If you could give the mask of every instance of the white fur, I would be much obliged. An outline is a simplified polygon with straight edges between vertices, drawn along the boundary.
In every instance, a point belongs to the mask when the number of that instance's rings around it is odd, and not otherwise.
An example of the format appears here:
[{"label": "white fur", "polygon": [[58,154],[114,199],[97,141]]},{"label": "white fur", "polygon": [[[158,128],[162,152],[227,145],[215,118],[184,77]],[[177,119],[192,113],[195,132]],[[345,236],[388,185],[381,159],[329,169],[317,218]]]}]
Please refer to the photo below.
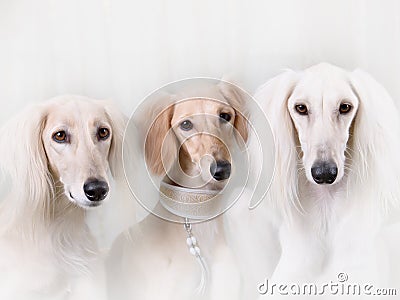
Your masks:
[{"label": "white fur", "polygon": [[[336,280],[338,272],[347,272],[351,281],[363,283],[379,283],[386,288],[392,274],[387,266],[399,260],[392,256],[389,264],[385,262],[388,249],[382,240],[381,230],[385,232],[385,223],[389,215],[393,215],[391,223],[400,223],[396,213],[400,202],[399,178],[400,162],[398,158],[400,146],[400,131],[398,111],[386,90],[366,73],[360,70],[349,72],[328,64],[323,63],[299,72],[288,70],[269,81],[257,90],[255,97],[261,104],[271,123],[275,138],[276,150],[275,176],[267,199],[262,203],[262,207],[272,207],[281,220],[274,226],[278,226],[282,253],[272,278],[279,283],[303,282]],[[333,184],[317,185],[310,174],[310,162],[316,158],[315,148],[319,145],[327,147],[329,155],[333,156],[341,171]],[[355,114],[347,116],[354,120],[343,121],[342,117],[329,108],[349,99],[354,104]],[[297,116],[292,107],[296,101],[308,103],[314,110],[311,116]],[[261,227],[260,234],[262,240],[263,231]],[[396,247],[394,241],[391,246]]]},{"label": "white fur", "polygon": [[210,281],[208,282],[204,293],[197,292],[201,278],[201,269],[194,256],[190,254],[186,242],[186,233],[183,225],[164,221],[150,214],[146,219],[130,229],[125,235],[121,235],[114,244],[107,262],[107,267],[109,294],[110,299],[217,299],[239,299],[240,283],[238,270],[231,250],[227,247],[222,226],[222,218],[218,218],[206,223],[192,225],[194,235],[197,239],[202,255],[208,264]]},{"label": "white fur", "polygon": [[[0,298],[5,299],[100,299],[104,298],[105,279],[99,259],[96,243],[85,222],[86,211],[68,197],[64,178],[55,178],[49,168],[51,152],[45,150],[47,135],[46,128],[53,124],[48,124],[50,118],[55,116],[54,111],[64,105],[74,109],[61,113],[62,118],[82,123],[76,126],[75,130],[85,130],[90,115],[109,125],[112,133],[109,149],[104,149],[104,154],[98,154],[94,149],[72,153],[63,152],[61,159],[57,158],[53,163],[62,165],[64,169],[70,167],[78,174],[72,180],[78,180],[78,175],[88,171],[84,166],[91,164],[91,175],[96,175],[94,170],[110,170],[115,180],[122,179],[121,157],[120,152],[125,121],[122,115],[107,103],[77,96],[63,96],[29,108],[3,127],[1,131],[1,164],[6,176],[11,180],[11,188],[5,199],[2,199],[0,211]],[[75,142],[92,145],[90,141],[79,140]],[[72,155],[67,167],[62,161],[67,159]],[[104,160],[100,159],[100,155],[107,155]]]}]

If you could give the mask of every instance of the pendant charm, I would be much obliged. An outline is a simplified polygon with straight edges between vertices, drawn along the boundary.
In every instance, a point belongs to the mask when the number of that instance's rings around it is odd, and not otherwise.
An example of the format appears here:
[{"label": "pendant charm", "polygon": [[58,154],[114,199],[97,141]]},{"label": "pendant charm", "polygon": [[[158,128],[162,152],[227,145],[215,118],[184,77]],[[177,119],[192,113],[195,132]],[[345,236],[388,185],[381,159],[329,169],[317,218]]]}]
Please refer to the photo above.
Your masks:
[{"label": "pendant charm", "polygon": [[193,237],[192,231],[192,227],[187,217],[185,220],[184,227],[186,231],[188,236],[186,240],[186,243],[189,248],[190,253],[195,256],[197,257],[201,255],[201,251],[199,247],[197,245],[197,240],[194,235]]}]

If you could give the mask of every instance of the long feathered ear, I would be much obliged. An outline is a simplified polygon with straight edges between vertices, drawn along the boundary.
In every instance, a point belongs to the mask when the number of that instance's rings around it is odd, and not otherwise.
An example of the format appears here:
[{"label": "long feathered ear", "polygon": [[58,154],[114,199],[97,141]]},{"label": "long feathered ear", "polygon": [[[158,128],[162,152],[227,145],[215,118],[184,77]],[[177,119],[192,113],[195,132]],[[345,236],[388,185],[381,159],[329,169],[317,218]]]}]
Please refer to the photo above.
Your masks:
[{"label": "long feathered ear", "polygon": [[49,204],[54,194],[52,177],[48,169],[48,163],[42,139],[42,135],[46,120],[46,111],[45,106],[37,105],[28,109],[4,125],[1,130],[0,151],[2,169],[9,175],[12,181],[12,185],[10,195],[2,202],[2,219],[6,222],[4,230],[22,219],[23,223],[27,224],[27,230],[35,228],[35,222],[44,222],[49,219],[50,209]]},{"label": "long feathered ear", "polygon": [[221,82],[219,85],[220,90],[224,97],[228,102],[235,110],[236,115],[235,116],[234,126],[241,137],[245,144],[248,140],[249,128],[248,122],[249,114],[246,104],[250,103],[249,99],[249,95],[238,87],[234,85],[227,82]]},{"label": "long feathered ear", "polygon": [[124,134],[127,122],[127,117],[121,113],[113,103],[109,102],[105,102],[104,107],[106,113],[108,117],[112,127],[112,138],[108,158],[110,169],[112,175],[115,179],[119,179],[123,178],[122,146],[123,142]]},{"label": "long feathered ear", "polygon": [[295,87],[299,74],[289,70],[275,77],[267,82],[256,91],[255,97],[260,104],[267,116],[271,125],[274,137],[275,147],[275,169],[273,181],[267,197],[270,199],[275,206],[276,204],[284,216],[290,219],[290,205],[294,205],[297,208],[301,207],[298,198],[298,156],[296,146],[297,135],[287,107],[287,102]]},{"label": "long feathered ear", "polygon": [[177,140],[170,131],[173,112],[173,105],[170,105],[157,116],[151,125],[145,140],[145,154],[146,162],[152,174],[159,176],[165,175],[177,158],[178,154],[178,149]]},{"label": "long feathered ear", "polygon": [[367,195],[373,201],[380,199],[379,205],[386,211],[390,204],[398,206],[399,202],[397,195],[400,195],[399,180],[400,163],[398,157],[400,150],[400,144],[399,140],[400,132],[400,128],[399,113],[394,102],[383,86],[373,79],[370,75],[363,71],[359,70],[355,70],[350,75],[350,83],[354,92],[359,100],[359,105],[353,125],[352,148],[351,154],[352,164],[352,169],[355,176],[350,176],[359,186],[362,191],[365,186],[374,186],[375,195]]}]

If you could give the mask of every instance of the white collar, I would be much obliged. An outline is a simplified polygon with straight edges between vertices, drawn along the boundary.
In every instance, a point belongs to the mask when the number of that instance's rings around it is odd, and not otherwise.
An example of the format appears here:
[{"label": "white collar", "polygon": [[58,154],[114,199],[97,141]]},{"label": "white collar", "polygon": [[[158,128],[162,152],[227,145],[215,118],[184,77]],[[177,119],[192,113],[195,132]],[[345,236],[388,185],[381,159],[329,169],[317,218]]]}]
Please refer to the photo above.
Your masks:
[{"label": "white collar", "polygon": [[170,184],[163,181],[160,184],[160,202],[163,207],[171,213],[184,218],[199,220],[204,220],[213,217],[221,208],[222,203],[219,201],[221,197],[220,191],[216,190],[207,190],[186,188]]}]

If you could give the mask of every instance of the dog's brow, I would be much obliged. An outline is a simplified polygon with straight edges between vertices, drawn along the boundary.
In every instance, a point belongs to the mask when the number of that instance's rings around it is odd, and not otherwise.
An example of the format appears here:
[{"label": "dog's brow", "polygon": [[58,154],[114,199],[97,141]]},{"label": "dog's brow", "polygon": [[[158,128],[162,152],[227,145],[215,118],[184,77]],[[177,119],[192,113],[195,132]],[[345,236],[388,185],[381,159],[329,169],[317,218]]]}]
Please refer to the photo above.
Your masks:
[{"label": "dog's brow", "polygon": [[107,119],[105,117],[103,118],[95,118],[92,123],[95,127],[104,126],[110,127],[110,125]]},{"label": "dog's brow", "polygon": [[186,113],[179,116],[179,120],[180,120],[191,117],[197,114],[201,114],[204,112],[192,112],[190,113]]},{"label": "dog's brow", "polygon": [[73,122],[71,120],[67,119],[63,120],[57,120],[57,122],[56,122],[53,120],[47,120],[46,124],[46,128],[47,127],[52,131],[71,128],[73,126]]}]

